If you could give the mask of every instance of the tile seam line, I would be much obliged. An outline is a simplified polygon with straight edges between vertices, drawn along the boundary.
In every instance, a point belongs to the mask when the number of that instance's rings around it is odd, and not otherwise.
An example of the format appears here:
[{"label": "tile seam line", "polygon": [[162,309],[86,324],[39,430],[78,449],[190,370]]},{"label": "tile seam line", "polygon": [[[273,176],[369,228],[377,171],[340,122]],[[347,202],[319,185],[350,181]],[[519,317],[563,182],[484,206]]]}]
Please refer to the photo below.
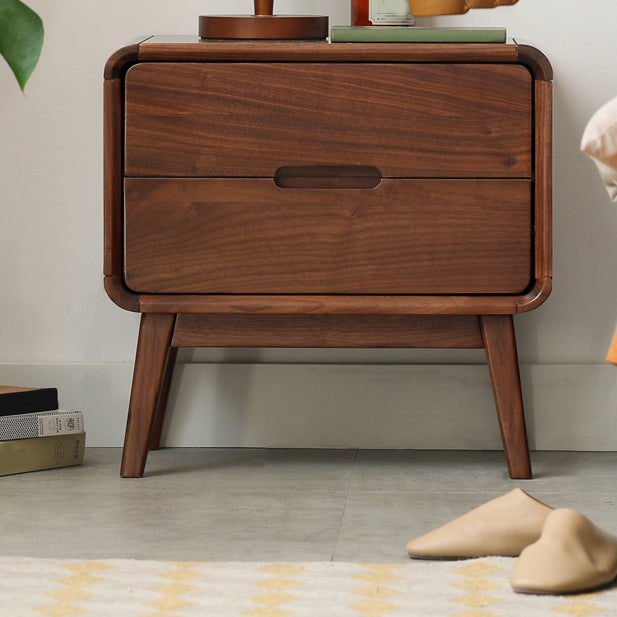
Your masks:
[{"label": "tile seam line", "polygon": [[330,559],[331,562],[336,561],[336,556],[339,547],[344,520],[350,495],[352,485],[354,478],[356,465],[359,453],[359,449],[354,449],[354,455],[351,466],[351,471],[341,515],[333,550]]}]

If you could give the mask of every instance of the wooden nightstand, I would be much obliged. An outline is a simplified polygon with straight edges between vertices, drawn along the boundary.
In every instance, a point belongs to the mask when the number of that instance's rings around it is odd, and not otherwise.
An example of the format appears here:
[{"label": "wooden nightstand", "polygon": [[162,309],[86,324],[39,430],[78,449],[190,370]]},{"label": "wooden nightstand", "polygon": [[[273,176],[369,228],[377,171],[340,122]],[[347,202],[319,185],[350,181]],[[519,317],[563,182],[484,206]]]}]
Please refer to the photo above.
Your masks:
[{"label": "wooden nightstand", "polygon": [[119,307],[142,313],[121,472],[126,477],[143,476],[148,449],[158,447],[168,390],[178,347],[441,347],[486,349],[509,472],[514,479],[531,477],[512,314],[537,308],[551,290],[551,206],[552,72],[548,60],[532,46],[519,44],[330,44],[326,42],[206,42],[193,37],[154,37],[121,49],[109,59],[105,72],[105,289]]}]

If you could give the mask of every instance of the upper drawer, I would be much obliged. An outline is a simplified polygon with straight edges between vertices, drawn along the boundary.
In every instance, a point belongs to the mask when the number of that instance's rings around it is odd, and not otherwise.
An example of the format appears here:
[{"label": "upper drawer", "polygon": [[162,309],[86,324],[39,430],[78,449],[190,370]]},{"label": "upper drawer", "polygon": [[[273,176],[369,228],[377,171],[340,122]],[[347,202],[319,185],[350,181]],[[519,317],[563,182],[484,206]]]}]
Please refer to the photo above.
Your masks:
[{"label": "upper drawer", "polygon": [[125,174],[131,176],[272,177],[282,166],[325,165],[368,165],[378,168],[384,177],[531,177],[532,162],[533,78],[522,65],[493,64],[214,63],[144,63],[133,66],[126,75]]}]

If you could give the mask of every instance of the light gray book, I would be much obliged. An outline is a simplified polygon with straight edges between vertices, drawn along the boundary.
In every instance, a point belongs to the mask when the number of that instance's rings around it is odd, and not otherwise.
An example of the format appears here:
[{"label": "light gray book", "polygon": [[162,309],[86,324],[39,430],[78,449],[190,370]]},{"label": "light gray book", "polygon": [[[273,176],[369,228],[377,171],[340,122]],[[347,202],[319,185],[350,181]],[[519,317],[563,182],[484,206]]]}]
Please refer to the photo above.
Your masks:
[{"label": "light gray book", "polygon": [[4,416],[0,416],[0,441],[13,440],[77,433],[84,432],[83,412],[79,411],[59,410],[50,410],[52,411],[36,412]]}]

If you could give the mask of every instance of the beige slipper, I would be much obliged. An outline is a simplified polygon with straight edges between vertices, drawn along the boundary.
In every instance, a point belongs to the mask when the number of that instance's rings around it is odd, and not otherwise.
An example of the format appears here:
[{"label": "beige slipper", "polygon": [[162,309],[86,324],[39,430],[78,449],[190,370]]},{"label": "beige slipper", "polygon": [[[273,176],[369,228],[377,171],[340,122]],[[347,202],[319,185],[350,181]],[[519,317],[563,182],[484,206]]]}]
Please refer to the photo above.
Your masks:
[{"label": "beige slipper", "polygon": [[561,595],[589,591],[611,584],[617,580],[617,538],[603,531],[581,514],[571,509],[556,509],[550,513],[546,520],[540,539],[522,552],[512,571],[510,580],[514,591],[521,593]]},{"label": "beige slipper", "polygon": [[552,508],[530,496],[519,487],[510,492],[486,503],[437,529],[409,542],[406,547],[409,556],[418,559],[457,559],[490,556],[518,556],[525,547],[539,539],[544,523]]}]

